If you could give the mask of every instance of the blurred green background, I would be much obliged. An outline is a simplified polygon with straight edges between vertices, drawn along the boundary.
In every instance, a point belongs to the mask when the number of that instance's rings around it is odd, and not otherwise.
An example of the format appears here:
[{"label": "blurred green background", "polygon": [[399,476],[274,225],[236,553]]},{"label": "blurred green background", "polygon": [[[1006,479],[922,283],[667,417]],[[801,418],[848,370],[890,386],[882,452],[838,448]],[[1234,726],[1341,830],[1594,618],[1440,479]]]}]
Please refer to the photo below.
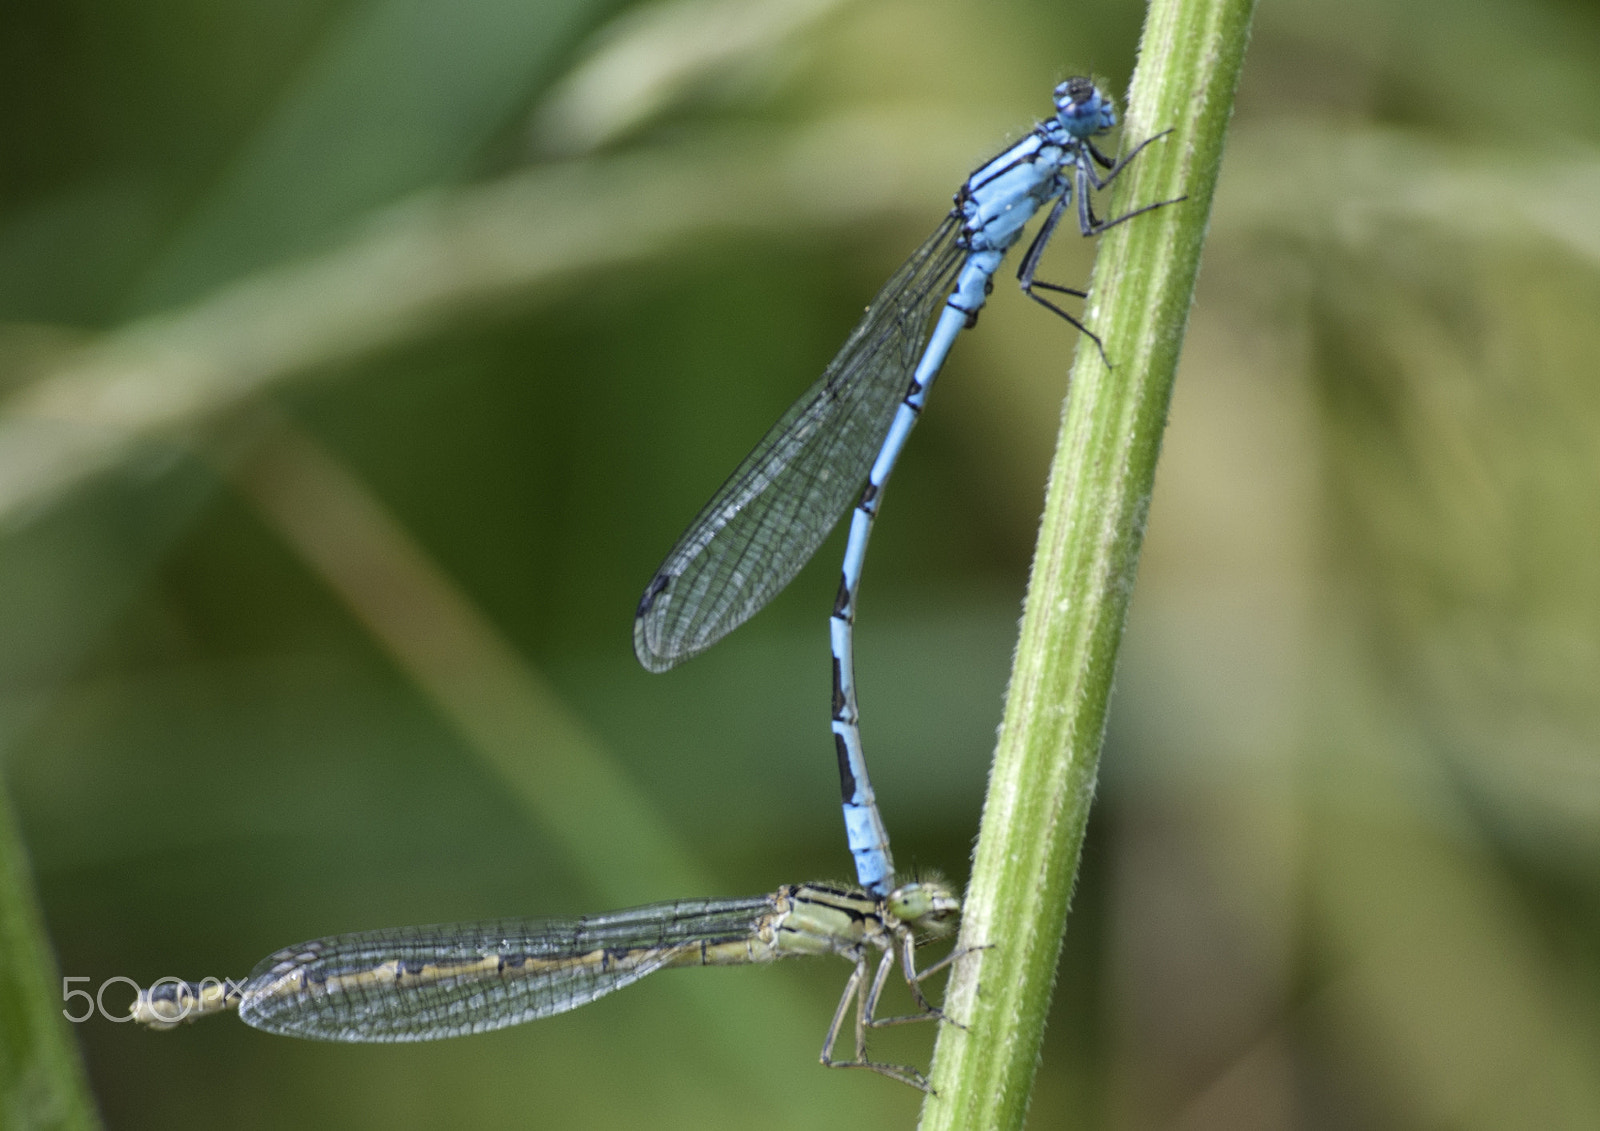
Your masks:
[{"label": "blurred green background", "polygon": [[[575,914],[668,897],[751,894],[800,879],[847,876],[827,718],[826,622],[839,540],[767,611],[708,655],[664,677],[637,668],[628,637],[637,593],[704,498],[831,355],[876,287],[937,221],[965,173],[1047,111],[1050,85],[1085,70],[1124,90],[1142,13],[1135,3],[690,0],[634,7],[569,0],[177,3],[6,5],[0,17],[0,767],[61,974],[90,980],[242,974],[274,947],[337,930],[517,914]],[[1600,12],[1570,0],[1278,1],[1260,7],[1180,377],[1030,1126],[1133,1128],[1600,1127],[1600,150]],[[97,1018],[71,1027],[108,1126],[908,1126],[919,1097],[879,1077],[822,1071],[814,1057],[847,968],[817,962],[668,974],[570,1015],[492,1035],[416,1047],[331,1047],[268,1037],[227,1018],[162,1036]],[[900,862],[966,876],[1072,336],[1006,287],[951,359],[875,535],[858,633],[866,741]],[[23,1080],[0,1125],[51,1125],[40,1082]],[[1093,247],[1060,238],[1046,277],[1085,279]],[[929,1031],[884,1033],[884,1056],[925,1064]]]}]

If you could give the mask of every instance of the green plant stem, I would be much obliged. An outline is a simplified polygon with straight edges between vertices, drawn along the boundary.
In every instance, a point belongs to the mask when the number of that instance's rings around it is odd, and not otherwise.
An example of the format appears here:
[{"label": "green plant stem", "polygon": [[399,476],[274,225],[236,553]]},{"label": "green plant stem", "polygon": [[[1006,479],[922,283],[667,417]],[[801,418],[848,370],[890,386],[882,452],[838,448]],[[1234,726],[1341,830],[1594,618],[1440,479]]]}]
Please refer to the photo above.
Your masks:
[{"label": "green plant stem", "polygon": [[4,788],[0,782],[0,1128],[76,1129],[100,1126],[69,1026],[63,1015],[59,976],[33,891],[25,853]]},{"label": "green plant stem", "polygon": [[978,842],[959,946],[975,949],[957,964],[946,995],[945,1013],[963,1025],[942,1025],[922,1128],[1018,1128],[1026,1113],[1096,775],[1117,653],[1138,562],[1159,450],[1254,0],[1156,0],[1149,10],[1125,122],[1125,138],[1142,139],[1170,127],[1173,133],[1150,146],[1122,175],[1110,206],[1115,214],[1137,204],[1187,195],[1186,200],[1114,229],[1102,240],[1085,321],[1099,332],[1116,369],[1108,370],[1091,342],[1080,341],[1052,470],[1018,647]]}]

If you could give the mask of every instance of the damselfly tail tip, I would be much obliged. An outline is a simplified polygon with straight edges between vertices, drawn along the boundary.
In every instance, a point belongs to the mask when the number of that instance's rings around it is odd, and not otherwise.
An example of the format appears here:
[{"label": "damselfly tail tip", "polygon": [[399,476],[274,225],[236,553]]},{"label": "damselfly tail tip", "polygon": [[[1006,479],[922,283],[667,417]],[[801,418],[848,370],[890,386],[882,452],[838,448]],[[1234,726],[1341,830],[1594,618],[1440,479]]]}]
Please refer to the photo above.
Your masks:
[{"label": "damselfly tail tip", "polygon": [[167,977],[140,991],[129,1008],[129,1019],[156,1031],[168,1031],[203,1017],[237,1008],[242,998],[242,986],[231,979],[207,978],[195,983]]}]

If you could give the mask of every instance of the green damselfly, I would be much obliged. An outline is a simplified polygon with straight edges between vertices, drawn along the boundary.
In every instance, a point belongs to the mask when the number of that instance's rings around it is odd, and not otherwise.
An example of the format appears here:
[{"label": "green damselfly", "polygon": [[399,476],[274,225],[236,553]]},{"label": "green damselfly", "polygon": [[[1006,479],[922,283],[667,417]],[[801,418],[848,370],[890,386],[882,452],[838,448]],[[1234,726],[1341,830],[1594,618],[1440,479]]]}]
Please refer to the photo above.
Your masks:
[{"label": "green damselfly", "polygon": [[[370,931],[326,937],[281,950],[264,959],[243,982],[164,980],[140,992],[130,1011],[133,1019],[159,1030],[235,1008],[246,1023],[272,1033],[341,1042],[401,1042],[430,1040],[493,1030],[573,1009],[667,967],[756,964],[802,955],[839,955],[854,965],[826,1036],[820,1060],[827,1066],[866,1068],[927,1091],[926,1078],[915,1068],[874,1062],[867,1057],[866,1038],[870,1027],[943,1018],[921,990],[922,981],[960,956],[959,950],[919,972],[914,961],[917,944],[953,933],[961,907],[953,891],[939,879],[906,882],[880,899],[851,886],[820,884],[787,885],[768,895],[739,899],[675,901],[576,919],[518,919]],[[885,1019],[876,1015],[880,995],[897,964],[903,972],[919,1012]],[[855,1046],[850,1059],[835,1058],[832,1051],[853,1005]]]}]

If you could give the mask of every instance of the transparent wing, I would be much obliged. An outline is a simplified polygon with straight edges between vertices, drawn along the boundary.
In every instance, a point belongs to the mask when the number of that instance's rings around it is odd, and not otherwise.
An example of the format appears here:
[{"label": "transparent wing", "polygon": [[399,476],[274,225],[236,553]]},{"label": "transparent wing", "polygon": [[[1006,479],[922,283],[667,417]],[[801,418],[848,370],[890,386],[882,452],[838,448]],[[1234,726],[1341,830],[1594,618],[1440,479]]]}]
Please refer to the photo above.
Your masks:
[{"label": "transparent wing", "polygon": [[712,497],[651,580],[640,603],[634,633],[636,655],[647,670],[663,671],[707,648],[762,608],[802,568],[858,494],[926,344],[932,319],[950,293],[965,253],[957,244],[961,224],[953,215],[885,283],[836,357],[813,386],[775,424]]},{"label": "transparent wing", "polygon": [[693,962],[706,945],[752,938],[773,908],[771,896],[733,900],[674,902],[574,920],[514,920],[382,930],[332,936],[281,950],[260,962],[245,984],[239,1008],[241,1018],[256,1028],[285,1035],[344,1042],[395,1042],[429,1040],[497,1029],[576,1008],[673,963]]}]

